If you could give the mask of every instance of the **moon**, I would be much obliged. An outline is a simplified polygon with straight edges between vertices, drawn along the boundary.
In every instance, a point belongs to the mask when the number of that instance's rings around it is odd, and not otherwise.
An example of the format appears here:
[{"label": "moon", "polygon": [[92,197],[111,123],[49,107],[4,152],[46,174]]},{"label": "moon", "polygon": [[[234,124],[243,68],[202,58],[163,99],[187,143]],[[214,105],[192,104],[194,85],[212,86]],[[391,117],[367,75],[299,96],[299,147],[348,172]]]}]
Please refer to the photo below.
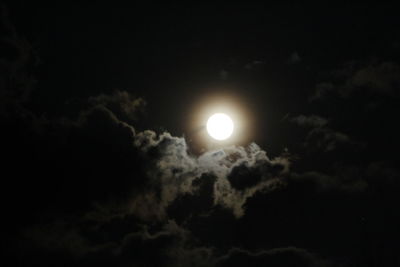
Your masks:
[{"label": "moon", "polygon": [[217,140],[225,140],[231,136],[233,132],[234,128],[234,124],[231,118],[227,115],[223,113],[217,113],[215,114],[214,114],[208,119],[206,128],[209,135],[213,138]]}]

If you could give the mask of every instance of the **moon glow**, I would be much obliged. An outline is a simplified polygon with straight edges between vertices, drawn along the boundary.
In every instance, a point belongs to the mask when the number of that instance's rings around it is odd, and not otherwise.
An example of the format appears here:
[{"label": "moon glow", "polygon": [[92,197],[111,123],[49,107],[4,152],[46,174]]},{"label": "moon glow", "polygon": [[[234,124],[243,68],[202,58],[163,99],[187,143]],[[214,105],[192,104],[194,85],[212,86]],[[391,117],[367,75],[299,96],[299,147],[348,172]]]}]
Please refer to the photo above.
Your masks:
[{"label": "moon glow", "polygon": [[231,118],[227,115],[223,113],[217,113],[215,114],[214,114],[208,119],[206,128],[209,135],[213,138],[217,140],[224,140],[228,138],[232,135],[234,127],[234,124]]}]

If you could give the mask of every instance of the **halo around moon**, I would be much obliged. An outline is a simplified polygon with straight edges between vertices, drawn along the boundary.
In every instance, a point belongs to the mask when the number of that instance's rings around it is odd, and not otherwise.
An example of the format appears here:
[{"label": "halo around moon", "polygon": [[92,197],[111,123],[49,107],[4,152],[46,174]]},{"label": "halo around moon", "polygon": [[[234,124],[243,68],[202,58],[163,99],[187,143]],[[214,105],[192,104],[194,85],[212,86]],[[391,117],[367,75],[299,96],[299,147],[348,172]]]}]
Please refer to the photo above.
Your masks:
[{"label": "halo around moon", "polygon": [[220,141],[225,140],[231,136],[233,132],[234,128],[234,124],[231,118],[227,115],[223,113],[217,113],[210,116],[208,120],[206,126],[208,134],[213,138]]}]

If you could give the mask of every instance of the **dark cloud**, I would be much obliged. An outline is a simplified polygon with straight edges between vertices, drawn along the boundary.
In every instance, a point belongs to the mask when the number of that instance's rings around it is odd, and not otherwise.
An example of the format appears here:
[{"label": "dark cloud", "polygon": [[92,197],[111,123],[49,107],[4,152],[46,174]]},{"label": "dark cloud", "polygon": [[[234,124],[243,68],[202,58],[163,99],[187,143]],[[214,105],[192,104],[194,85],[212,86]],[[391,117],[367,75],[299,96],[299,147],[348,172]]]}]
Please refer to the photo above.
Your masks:
[{"label": "dark cloud", "polygon": [[4,4],[0,4],[0,78],[0,115],[8,117],[14,116],[16,112],[20,116],[32,116],[27,110],[22,107],[22,104],[26,102],[29,98],[36,82],[36,80],[33,74],[33,67],[37,64],[38,60],[29,42],[22,36],[18,34],[14,26],[11,22],[8,15],[8,10]]},{"label": "dark cloud", "polygon": [[[61,132],[46,142],[54,142],[58,145],[46,144],[46,149],[41,152],[40,158],[54,164],[54,169],[45,174],[44,179],[52,172],[58,173],[63,184],[57,198],[61,202],[71,191],[75,191],[74,200],[67,205],[82,203],[90,204],[100,202],[104,204],[111,199],[118,199],[123,202],[127,213],[132,213],[144,220],[160,220],[166,218],[166,209],[180,196],[187,194],[196,194],[198,178],[211,176],[216,177],[212,191],[214,205],[221,205],[231,210],[238,217],[243,216],[246,199],[261,190],[267,190],[280,182],[279,177],[288,171],[289,163],[287,157],[269,159],[264,151],[254,143],[247,147],[233,146],[216,151],[210,151],[198,156],[189,154],[185,138],[173,136],[166,132],[158,134],[151,130],[137,131],[129,124],[121,120],[108,108],[107,95],[92,98],[105,100],[96,103],[81,112],[77,119],[65,119],[47,120],[40,133],[36,133],[37,138],[42,139],[56,129]],[[237,185],[242,183],[246,184],[249,179],[243,172],[253,173],[260,178],[241,188]],[[136,110],[135,101],[125,92],[124,97],[132,102],[131,113]],[[48,205],[56,207],[57,201]],[[34,160],[33,165],[38,164]]]},{"label": "dark cloud", "polygon": [[293,52],[290,56],[288,60],[288,64],[294,64],[298,63],[302,60],[299,54],[297,53],[299,52],[294,51],[296,52]]},{"label": "dark cloud", "polygon": [[345,134],[328,128],[320,129],[322,128],[317,128],[310,131],[307,137],[306,147],[307,145],[307,147],[315,145],[319,148],[324,150],[327,151],[331,151],[336,149],[338,145],[343,144],[350,144],[351,140],[348,135]]},{"label": "dark cloud", "polygon": [[[120,247],[115,250],[116,256],[119,260],[145,266],[147,265],[154,266],[175,266],[178,264],[182,264],[182,266],[202,266],[201,261],[206,262],[211,253],[209,250],[199,248],[192,250],[188,247],[185,247],[189,233],[172,221],[169,221],[162,230],[154,234],[150,234],[147,230],[137,233],[132,233],[125,236]],[[204,258],[200,258],[199,256],[204,256]]]},{"label": "dark cloud", "polygon": [[30,45],[28,41],[19,34],[17,32],[14,25],[10,21],[8,9],[3,3],[0,7],[1,17],[0,25],[1,37],[1,41],[2,53],[0,59],[0,65],[3,70],[3,74],[16,75],[19,71],[23,70],[29,66],[29,60],[32,55],[32,50]]},{"label": "dark cloud", "polygon": [[193,193],[189,194],[184,194],[177,197],[171,204],[168,208],[168,215],[176,220],[181,223],[191,218],[195,218],[203,216],[207,216],[214,207],[214,200],[213,196],[214,190],[214,185],[216,181],[217,177],[211,174],[204,174],[192,181]]},{"label": "dark cloud", "polygon": [[227,80],[229,76],[229,72],[226,70],[224,69],[220,71],[219,75],[221,80]]},{"label": "dark cloud", "polygon": [[400,173],[396,167],[396,163],[392,162],[384,161],[373,162],[369,163],[365,171],[365,176],[369,183],[372,184],[374,189],[385,191],[385,194],[392,194],[398,191],[400,186]]},{"label": "dark cloud", "polygon": [[309,252],[306,250],[294,247],[288,247],[286,248],[278,248],[266,251],[252,252],[236,248],[229,251],[229,253],[218,260],[217,265],[222,267],[229,266],[250,266],[248,267],[257,266],[269,266],[273,267],[284,266],[313,267],[332,266],[328,261],[324,261],[314,254]]},{"label": "dark cloud", "polygon": [[366,88],[373,91],[381,94],[385,94],[393,96],[398,96],[398,94],[400,83],[400,67],[397,63],[391,62],[375,62],[356,70],[352,75],[347,82],[347,86],[351,91],[351,88]]},{"label": "dark cloud", "polygon": [[306,115],[299,115],[295,117],[293,117],[289,120],[301,126],[316,127],[322,127],[326,125],[327,125],[328,121],[327,119],[320,116],[314,115],[304,116]]},{"label": "dark cloud", "polygon": [[335,85],[333,83],[329,82],[324,82],[317,84],[315,87],[315,92],[309,97],[309,101],[311,102],[315,100],[321,99],[325,97],[330,93],[334,92]]},{"label": "dark cloud", "polygon": [[290,121],[298,125],[303,127],[310,128],[305,139],[306,139],[304,145],[309,148],[315,148],[327,152],[335,150],[339,146],[344,144],[349,145],[357,145],[357,142],[353,141],[347,134],[331,129],[328,125],[328,120],[320,116],[314,115],[307,116],[303,115],[299,115],[290,119]]},{"label": "dark cloud", "polygon": [[309,100],[311,101],[323,98],[330,95],[337,95],[343,98],[347,98],[356,93],[361,92],[382,96],[397,97],[399,96],[400,77],[400,67],[396,62],[377,60],[373,60],[368,63],[355,62],[350,62],[340,69],[335,70],[331,72],[331,81],[325,81],[316,85],[316,89],[313,95],[310,96]]},{"label": "dark cloud", "polygon": [[[175,219],[181,223],[186,223],[190,218],[202,216],[207,219],[214,210],[223,209],[231,214],[229,218],[241,218],[245,213],[245,202],[258,192],[267,193],[284,184],[280,178],[289,172],[289,159],[284,157],[270,159],[260,147],[253,143],[246,147],[234,146],[207,152],[198,156],[189,154],[185,139],[165,132],[160,134],[150,130],[138,131],[131,125],[119,118],[111,109],[119,106],[109,106],[107,94],[92,98],[89,106],[81,112],[76,119],[61,119],[45,120],[35,137],[46,142],[38,158],[31,163],[36,165],[44,159],[52,168],[43,173],[43,180],[32,182],[29,195],[34,195],[40,185],[46,183],[50,191],[56,189],[55,185],[48,183],[50,177],[55,176],[62,187],[56,190],[57,196],[47,193],[42,194],[43,201],[36,199],[28,205],[37,206],[40,214],[53,214],[48,211],[58,211],[44,221],[38,220],[32,225],[24,227],[19,239],[15,240],[17,246],[25,246],[27,257],[22,262],[37,261],[48,254],[43,266],[56,264],[58,258],[62,258],[77,266],[95,264],[101,259],[102,263],[119,264],[152,264],[156,266],[211,266],[212,247],[198,245],[189,232],[175,223]],[[124,98],[130,99],[131,103],[136,103],[131,96],[124,93]],[[248,183],[251,178],[246,174],[251,174],[256,178]],[[132,104],[131,112],[135,112],[136,105]],[[45,204],[50,197],[53,201]]]},{"label": "dark cloud", "polygon": [[119,118],[124,121],[132,121],[136,120],[139,113],[143,112],[146,102],[141,98],[136,98],[127,92],[123,91],[116,90],[110,95],[102,94],[95,97],[90,97],[88,102],[94,105],[101,105],[109,109]]},{"label": "dark cloud", "polygon": [[73,122],[72,126],[76,125],[76,128],[81,134],[94,139],[99,138],[98,141],[104,144],[109,144],[110,142],[114,145],[118,145],[119,148],[127,147],[131,147],[134,142],[135,135],[135,131],[133,127],[126,123],[120,120],[108,109],[104,106],[100,105],[82,112],[76,122]]},{"label": "dark cloud", "polygon": [[[131,220],[129,227],[123,227],[122,235],[114,237],[118,229],[110,228],[112,221],[105,222],[95,221],[95,225],[89,221],[66,222],[60,221],[32,227],[24,231],[22,235],[25,241],[23,250],[28,248],[26,258],[17,261],[22,263],[28,262],[39,255],[29,255],[33,245],[39,254],[44,253],[48,256],[42,262],[43,266],[57,265],[60,261],[59,256],[66,257],[75,266],[90,266],[94,265],[107,266],[108,264],[122,266],[130,265],[141,266],[210,266],[213,251],[211,248],[194,246],[192,242],[191,234],[171,220],[164,223],[159,230],[150,232],[146,225],[136,225]],[[93,234],[93,226],[103,233],[103,238],[95,240]],[[121,218],[120,222],[128,223],[127,218]],[[115,226],[124,226],[120,223]]]},{"label": "dark cloud", "polygon": [[261,60],[254,60],[250,62],[245,65],[245,69],[250,70],[256,68],[265,64],[265,61]]},{"label": "dark cloud", "polygon": [[[55,167],[66,185],[51,206],[73,208],[74,219],[50,220],[24,229],[22,240],[17,241],[35,254],[26,258],[35,261],[49,254],[43,266],[54,264],[59,257],[67,259],[75,266],[97,264],[127,264],[165,266],[222,266],[245,259],[251,264],[272,264],[297,262],[306,266],[318,266],[314,257],[300,249],[280,249],[261,252],[237,251],[233,250],[224,257],[213,248],[213,244],[235,245],[234,230],[241,221],[253,216],[253,207],[259,205],[259,197],[277,194],[288,187],[296,192],[304,188],[318,194],[325,192],[344,192],[348,194],[364,192],[368,186],[365,181],[351,173],[343,173],[335,175],[312,172],[297,174],[290,171],[289,157],[284,155],[270,159],[264,150],[254,143],[247,146],[232,146],[195,156],[189,153],[185,138],[173,136],[166,132],[159,134],[150,130],[138,131],[131,125],[123,121],[107,106],[107,102],[92,103],[75,119],[63,119],[45,122],[53,127],[45,126],[37,135],[42,135],[58,124],[62,133],[57,149],[51,149],[45,159],[57,157],[66,162]],[[328,121],[320,116],[300,116],[293,119],[295,123],[315,129],[326,129]],[[216,232],[201,229],[214,225]],[[63,216],[68,217],[69,212],[63,208]],[[64,201],[73,192],[73,200]],[[107,94],[101,97],[107,100]],[[212,244],[205,241],[212,240]]]},{"label": "dark cloud", "polygon": [[286,166],[280,162],[270,162],[266,163],[257,164],[251,167],[247,166],[245,162],[240,165],[236,166],[232,169],[227,178],[234,189],[241,190],[254,186],[258,184],[263,180],[271,179],[271,178],[283,176],[282,175],[283,172],[288,171]]},{"label": "dark cloud", "polygon": [[355,172],[351,173],[342,170],[334,175],[330,175],[322,173],[314,172],[308,172],[300,174],[294,173],[291,174],[288,179],[294,184],[300,183],[301,184],[307,184],[311,189],[312,187],[316,192],[320,193],[333,192],[331,191],[344,192],[350,194],[363,192],[367,189],[368,183],[366,178]]},{"label": "dark cloud", "polygon": [[[36,198],[30,205],[44,209],[38,213],[50,210],[59,212],[23,229],[21,238],[13,243],[26,249],[26,258],[22,263],[43,261],[41,265],[56,265],[60,258],[74,266],[101,265],[151,264],[155,266],[234,266],[246,261],[248,265],[257,264],[311,266],[325,266],[326,262],[305,250],[296,248],[264,249],[269,246],[258,239],[268,234],[271,242],[287,238],[293,243],[300,234],[291,239],[287,236],[300,229],[282,221],[282,214],[297,221],[300,226],[307,225],[296,209],[300,210],[312,202],[305,195],[331,205],[332,200],[326,201],[322,196],[328,192],[335,201],[344,195],[348,197],[367,192],[371,178],[365,179],[366,173],[348,169],[329,174],[313,171],[298,173],[291,171],[289,157],[284,155],[270,159],[264,150],[254,143],[244,146],[231,146],[197,155],[190,154],[185,138],[174,136],[167,132],[157,133],[151,130],[138,131],[133,126],[119,118],[111,109],[115,108],[106,101],[92,102],[76,119],[46,120],[34,138],[45,139],[47,143],[39,158],[31,164],[35,165],[43,160],[54,167],[43,175],[50,178],[54,174],[63,185],[62,189],[57,191],[57,196],[42,194],[45,200],[52,198],[53,203],[39,202]],[[315,131],[320,131],[325,136],[331,134],[328,121],[322,117],[301,115],[290,120],[295,123]],[[370,177],[385,173],[388,182],[395,179],[396,173],[391,169],[377,163],[369,168]],[[233,249],[226,254],[226,250],[241,243],[247,244],[247,234],[253,238],[254,244],[259,244],[259,250]],[[259,207],[271,207],[272,202],[281,213],[271,213],[271,217],[260,216]],[[263,227],[240,227],[249,220],[264,223]],[[296,206],[285,205],[286,197],[296,199]],[[38,189],[34,182],[30,188],[32,197]],[[316,248],[316,239],[310,239],[308,246]],[[317,216],[321,223],[321,230],[327,222]],[[312,213],[318,210],[312,209],[305,218],[310,218]],[[123,94],[135,104],[134,97]],[[340,216],[340,211],[328,217]],[[102,95],[100,99],[108,99],[108,95]],[[325,146],[330,143],[322,137]],[[251,228],[258,229],[253,234]],[[301,230],[310,230],[309,226]],[[270,232],[275,228],[276,234]],[[50,181],[45,179],[42,184]],[[243,229],[248,229],[244,235]]]}]

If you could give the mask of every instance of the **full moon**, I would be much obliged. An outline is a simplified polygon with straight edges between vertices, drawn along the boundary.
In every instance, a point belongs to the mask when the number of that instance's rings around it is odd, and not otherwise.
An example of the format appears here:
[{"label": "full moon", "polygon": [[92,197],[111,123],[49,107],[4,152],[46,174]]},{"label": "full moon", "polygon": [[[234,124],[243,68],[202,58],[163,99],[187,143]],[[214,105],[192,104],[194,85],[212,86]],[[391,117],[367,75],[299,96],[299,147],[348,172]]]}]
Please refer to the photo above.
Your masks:
[{"label": "full moon", "polygon": [[234,127],[233,121],[232,120],[228,115],[221,113],[216,113],[209,118],[207,122],[207,131],[209,135],[213,138],[217,140],[224,140],[228,138],[232,135]]}]

